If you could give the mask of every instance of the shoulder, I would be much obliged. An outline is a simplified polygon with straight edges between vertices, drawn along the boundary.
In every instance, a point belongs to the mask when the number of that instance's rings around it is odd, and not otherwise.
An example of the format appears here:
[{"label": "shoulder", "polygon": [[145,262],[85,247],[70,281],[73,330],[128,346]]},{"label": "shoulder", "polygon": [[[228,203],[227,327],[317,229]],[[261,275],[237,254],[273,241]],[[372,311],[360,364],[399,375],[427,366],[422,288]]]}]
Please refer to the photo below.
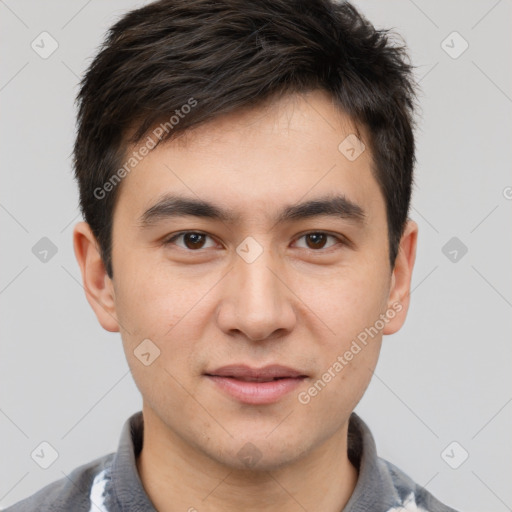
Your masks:
[{"label": "shoulder", "polygon": [[3,512],[67,512],[71,511],[76,512],[89,512],[91,504],[95,502],[95,497],[102,501],[101,496],[110,477],[112,463],[115,454],[111,453],[96,459],[75,469],[68,475],[44,487],[32,495],[8,508]]},{"label": "shoulder", "polygon": [[381,472],[388,475],[396,492],[399,502],[387,512],[457,512],[456,510],[442,503],[423,487],[414,482],[407,474],[393,464],[379,456],[378,461],[381,468]]},{"label": "shoulder", "polygon": [[378,456],[374,438],[368,426],[354,411],[350,418],[348,430],[348,455],[351,462],[359,471],[358,481],[351,497],[343,512],[354,512],[363,510],[374,512],[457,512],[452,508],[442,503],[423,487],[415,483],[406,473],[390,462]]}]

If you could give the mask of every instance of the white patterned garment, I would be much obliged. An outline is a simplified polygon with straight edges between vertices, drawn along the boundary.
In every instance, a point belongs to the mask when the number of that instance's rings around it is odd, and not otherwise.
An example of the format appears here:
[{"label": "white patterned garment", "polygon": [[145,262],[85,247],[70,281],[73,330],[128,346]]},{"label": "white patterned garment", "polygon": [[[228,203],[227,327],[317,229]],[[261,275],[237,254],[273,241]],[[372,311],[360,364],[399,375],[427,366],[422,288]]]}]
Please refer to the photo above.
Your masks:
[{"label": "white patterned garment", "polygon": [[428,512],[424,508],[417,506],[415,498],[414,493],[411,492],[405,500],[403,501],[401,505],[391,508],[386,512]]},{"label": "white patterned garment", "polygon": [[109,472],[106,468],[99,473],[95,477],[92,484],[91,489],[89,496],[90,501],[91,505],[89,512],[109,512],[106,506],[105,501],[107,496],[106,489],[107,484],[110,480],[109,476]]},{"label": "white patterned garment", "polygon": [[[130,417],[125,423],[117,451],[75,469],[70,475],[48,485],[33,495],[9,508],[4,512],[157,512],[144,490],[137,471],[136,458],[142,448],[143,430],[143,414],[139,412]],[[356,413],[352,413],[349,424],[348,453],[350,460],[359,471],[358,481],[351,497],[342,512],[456,512],[455,510],[441,503],[425,489],[415,483],[405,473],[389,462],[377,456],[374,439],[368,427]]]}]

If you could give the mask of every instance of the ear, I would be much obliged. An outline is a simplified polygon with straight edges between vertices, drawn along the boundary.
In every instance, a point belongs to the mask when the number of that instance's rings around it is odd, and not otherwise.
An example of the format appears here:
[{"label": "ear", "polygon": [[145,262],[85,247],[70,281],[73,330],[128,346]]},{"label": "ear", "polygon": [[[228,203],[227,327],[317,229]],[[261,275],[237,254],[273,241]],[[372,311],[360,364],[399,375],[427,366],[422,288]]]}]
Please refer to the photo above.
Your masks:
[{"label": "ear", "polygon": [[119,327],[115,307],[115,299],[113,283],[107,273],[99,251],[99,246],[88,224],[84,222],[80,222],[75,226],[73,234],[73,242],[75,255],[81,270],[83,286],[85,290],[87,299],[103,328],[110,332],[119,332]]},{"label": "ear", "polygon": [[399,245],[399,249],[395,263],[391,280],[391,284],[388,301],[388,311],[393,311],[397,314],[389,320],[383,331],[384,335],[393,334],[399,330],[405,322],[410,302],[410,288],[413,268],[415,263],[418,229],[418,225],[413,221],[409,219],[407,223]]}]

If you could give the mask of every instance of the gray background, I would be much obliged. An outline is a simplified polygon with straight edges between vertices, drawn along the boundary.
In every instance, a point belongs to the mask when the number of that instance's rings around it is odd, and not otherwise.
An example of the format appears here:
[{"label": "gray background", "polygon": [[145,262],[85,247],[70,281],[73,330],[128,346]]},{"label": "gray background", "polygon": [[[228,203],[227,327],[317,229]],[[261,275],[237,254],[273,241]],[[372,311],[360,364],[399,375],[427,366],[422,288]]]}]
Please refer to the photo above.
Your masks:
[{"label": "gray background", "polygon": [[[464,511],[512,511],[512,449],[511,335],[511,130],[511,32],[512,6],[510,0],[446,1],[374,1],[355,2],[376,26],[383,28],[395,27],[408,44],[423,90],[420,97],[422,112],[418,132],[418,162],[411,217],[420,225],[418,256],[413,278],[412,304],[407,323],[398,334],[384,339],[382,355],[369,389],[356,410],[373,430],[380,455],[396,464],[445,503]],[[80,219],[71,163],[77,84],[109,25],[127,10],[144,3],[131,1],[0,1],[0,139],[1,163],[0,224],[2,236],[2,263],[0,267],[0,305],[2,313],[0,412],[0,506],[6,507],[84,463],[116,449],[121,426],[128,416],[141,408],[141,399],[128,370],[119,335],[103,331],[86,301],[72,247],[72,227]],[[40,468],[30,455],[45,440],[58,451],[58,459],[47,469]],[[30,47],[46,30],[60,46],[45,60]],[[43,263],[31,250],[42,237],[48,237],[59,251]],[[459,56],[464,40],[450,34],[456,30],[470,46]],[[461,462],[466,450],[469,458],[456,469]],[[462,256],[462,243],[469,251]]]}]

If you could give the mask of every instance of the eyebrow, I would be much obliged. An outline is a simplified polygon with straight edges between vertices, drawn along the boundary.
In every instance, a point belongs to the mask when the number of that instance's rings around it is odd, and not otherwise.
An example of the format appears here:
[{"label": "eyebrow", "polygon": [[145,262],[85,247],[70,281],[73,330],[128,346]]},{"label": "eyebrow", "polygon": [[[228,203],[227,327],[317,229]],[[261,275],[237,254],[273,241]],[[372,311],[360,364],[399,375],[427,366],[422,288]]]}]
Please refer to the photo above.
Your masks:
[{"label": "eyebrow", "polygon": [[[233,224],[240,220],[240,215],[233,211],[204,200],[174,195],[165,195],[143,213],[139,219],[140,228],[147,228],[166,219],[185,216],[191,216],[220,221]],[[343,219],[361,225],[365,223],[366,215],[362,207],[342,195],[331,195],[300,203],[286,206],[278,215],[276,219],[276,224],[322,216],[330,216]]]}]

